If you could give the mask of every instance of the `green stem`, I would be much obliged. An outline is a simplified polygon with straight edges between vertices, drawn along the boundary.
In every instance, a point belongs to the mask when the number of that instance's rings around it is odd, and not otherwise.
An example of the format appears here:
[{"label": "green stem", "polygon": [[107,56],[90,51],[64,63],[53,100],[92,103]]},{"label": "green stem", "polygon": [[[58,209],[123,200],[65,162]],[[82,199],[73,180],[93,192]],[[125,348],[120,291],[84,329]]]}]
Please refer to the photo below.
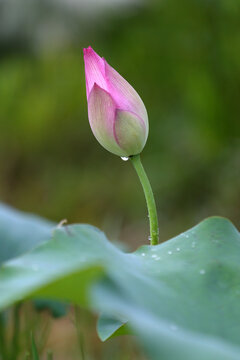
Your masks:
[{"label": "green stem", "polygon": [[151,186],[145,171],[141,162],[140,155],[135,155],[130,157],[131,160],[140,180],[144,193],[146,200],[148,211],[150,227],[150,241],[151,245],[157,245],[159,242],[159,233],[158,222],[157,211],[155,202]]}]

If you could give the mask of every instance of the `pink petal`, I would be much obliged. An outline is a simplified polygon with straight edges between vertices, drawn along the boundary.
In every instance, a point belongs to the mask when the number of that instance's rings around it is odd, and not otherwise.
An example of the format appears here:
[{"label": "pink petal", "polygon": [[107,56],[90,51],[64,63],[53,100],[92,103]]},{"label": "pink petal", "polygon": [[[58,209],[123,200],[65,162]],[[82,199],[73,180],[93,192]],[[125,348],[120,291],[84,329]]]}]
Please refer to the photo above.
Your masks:
[{"label": "pink petal", "polygon": [[113,68],[103,59],[105,67],[105,79],[107,83],[108,91],[116,102],[118,108],[123,110],[130,111],[136,114],[143,120],[148,130],[148,118],[146,109],[144,104],[140,97],[133,87]]},{"label": "pink petal", "polygon": [[109,93],[98,85],[94,84],[88,98],[88,113],[90,125],[93,132],[96,138],[103,147],[107,149],[107,150],[120,156],[126,156],[125,152],[121,149],[117,141],[115,131],[115,125],[114,127],[116,112],[116,105],[113,99]]},{"label": "pink petal", "polygon": [[104,60],[90,47],[88,48],[83,50],[84,52],[85,73],[86,77],[86,81],[87,99],[95,83],[103,89],[108,91],[107,86],[107,84],[105,78],[105,69]]}]

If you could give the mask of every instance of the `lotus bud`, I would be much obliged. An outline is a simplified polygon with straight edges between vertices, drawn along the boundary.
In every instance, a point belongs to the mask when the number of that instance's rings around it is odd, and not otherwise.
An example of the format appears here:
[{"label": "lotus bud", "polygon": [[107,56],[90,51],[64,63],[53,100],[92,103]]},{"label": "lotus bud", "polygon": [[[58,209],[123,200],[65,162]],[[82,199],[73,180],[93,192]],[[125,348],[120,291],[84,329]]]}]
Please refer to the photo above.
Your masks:
[{"label": "lotus bud", "polygon": [[148,135],[148,118],[146,109],[140,97],[131,85],[127,81],[90,47],[84,50],[84,56],[86,83],[87,98],[88,104],[88,115],[91,128],[96,138],[103,147],[109,151],[122,157],[127,157],[141,153],[145,145]]}]

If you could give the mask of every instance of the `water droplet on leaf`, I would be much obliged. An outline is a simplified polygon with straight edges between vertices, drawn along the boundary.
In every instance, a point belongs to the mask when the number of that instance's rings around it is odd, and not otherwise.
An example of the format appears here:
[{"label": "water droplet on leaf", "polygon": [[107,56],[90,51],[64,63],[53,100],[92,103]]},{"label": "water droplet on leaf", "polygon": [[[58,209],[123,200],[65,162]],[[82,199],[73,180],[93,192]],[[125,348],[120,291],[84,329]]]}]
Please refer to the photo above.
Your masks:
[{"label": "water droplet on leaf", "polygon": [[203,269],[202,269],[198,272],[202,275],[206,274],[205,273],[205,270]]},{"label": "water droplet on leaf", "polygon": [[128,161],[130,159],[127,157],[122,157],[120,158],[124,161]]}]

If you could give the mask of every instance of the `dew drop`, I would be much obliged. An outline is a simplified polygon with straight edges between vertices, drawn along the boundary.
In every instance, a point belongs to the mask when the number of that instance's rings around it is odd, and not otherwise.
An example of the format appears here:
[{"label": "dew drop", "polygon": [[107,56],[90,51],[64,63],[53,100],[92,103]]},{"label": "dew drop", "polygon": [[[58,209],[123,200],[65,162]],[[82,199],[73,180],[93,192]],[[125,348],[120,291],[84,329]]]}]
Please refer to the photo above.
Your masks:
[{"label": "dew drop", "polygon": [[144,257],[145,255],[145,253],[140,253],[142,254],[140,255]]},{"label": "dew drop", "polygon": [[155,258],[157,258],[157,256],[158,255],[154,254],[150,257]]},{"label": "dew drop", "polygon": [[130,159],[127,157],[122,157],[120,158],[124,161],[128,161]]},{"label": "dew drop", "polygon": [[198,272],[202,275],[206,274],[205,273],[205,270],[203,269],[202,269]]},{"label": "dew drop", "polygon": [[168,254],[171,255],[172,253],[172,251],[168,251]]},{"label": "dew drop", "polygon": [[187,234],[184,236],[187,238],[189,238],[189,235]]},{"label": "dew drop", "polygon": [[180,250],[179,246],[177,249],[176,247],[176,251],[179,252]]}]

